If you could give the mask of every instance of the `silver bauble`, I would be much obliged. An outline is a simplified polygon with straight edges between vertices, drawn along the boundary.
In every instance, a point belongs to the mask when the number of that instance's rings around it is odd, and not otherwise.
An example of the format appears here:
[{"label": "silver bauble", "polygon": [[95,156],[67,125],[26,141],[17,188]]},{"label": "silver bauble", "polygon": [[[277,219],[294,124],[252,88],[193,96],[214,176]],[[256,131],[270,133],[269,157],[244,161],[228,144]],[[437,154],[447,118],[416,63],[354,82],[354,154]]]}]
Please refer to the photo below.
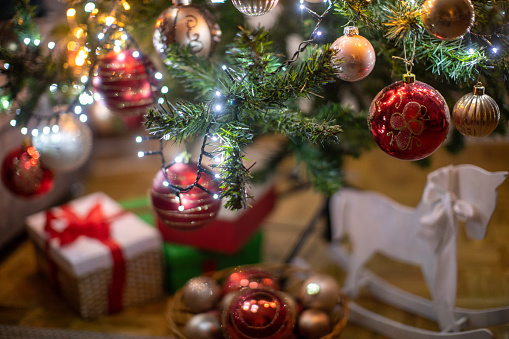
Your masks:
[{"label": "silver bauble", "polygon": [[79,168],[86,162],[90,155],[92,150],[92,132],[88,125],[80,121],[78,116],[73,113],[60,114],[56,119],[51,119],[48,125],[38,129],[38,133],[32,136],[32,142],[40,154],[41,161],[47,167],[57,172],[68,172],[73,171]]},{"label": "silver bauble", "polygon": [[193,54],[207,58],[211,56],[220,40],[221,30],[214,17],[205,7],[194,5],[186,1],[175,5],[167,9],[160,14],[156,21],[153,37],[153,42],[155,49],[164,61],[167,55],[169,47],[172,43],[177,43],[182,46],[190,46],[191,50]]},{"label": "silver bauble", "polygon": [[219,339],[223,338],[220,321],[218,316],[210,313],[201,313],[195,315],[189,319],[185,326],[184,331],[186,338],[191,339]]},{"label": "silver bauble", "polygon": [[279,0],[232,0],[232,2],[239,11],[245,15],[250,16],[258,16],[263,15],[267,13],[273,9],[277,4]]},{"label": "silver bauble", "polygon": [[182,297],[183,301],[192,313],[199,313],[211,310],[219,299],[221,295],[221,289],[215,280],[209,277],[203,276],[200,276],[189,279],[182,289]]}]

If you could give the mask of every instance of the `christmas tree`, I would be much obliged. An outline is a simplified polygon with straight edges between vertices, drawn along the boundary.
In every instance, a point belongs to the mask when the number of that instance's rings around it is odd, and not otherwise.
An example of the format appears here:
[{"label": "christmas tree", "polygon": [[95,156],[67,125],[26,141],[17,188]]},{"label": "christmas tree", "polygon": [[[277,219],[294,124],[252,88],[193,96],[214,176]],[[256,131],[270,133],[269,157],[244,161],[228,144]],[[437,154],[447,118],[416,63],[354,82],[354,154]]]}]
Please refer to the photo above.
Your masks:
[{"label": "christmas tree", "polygon": [[[292,155],[306,167],[310,182],[321,192],[329,196],[343,186],[342,163],[346,156],[357,156],[376,144],[389,154],[405,160],[417,160],[424,165],[429,162],[429,155],[441,145],[450,129],[450,137],[445,145],[450,151],[460,152],[466,135],[480,137],[492,132],[505,134],[509,109],[508,85],[509,51],[508,1],[462,0],[394,1],[342,0],[328,2],[236,1],[232,3],[178,2],[171,6],[165,1],[126,0],[67,1],[66,23],[55,25],[53,31],[42,34],[34,22],[39,9],[21,0],[12,7],[14,16],[3,27],[0,57],[4,79],[0,91],[2,113],[12,116],[11,126],[37,138],[32,127],[49,118],[33,114],[42,97],[47,96],[56,113],[73,112],[86,122],[86,107],[101,95],[106,106],[119,114],[144,116],[147,134],[144,138],[161,140],[161,150],[143,153],[161,155],[165,144],[200,139],[202,144],[197,159],[196,179],[191,185],[179,186],[166,177],[165,183],[177,197],[196,186],[211,195],[216,194],[200,183],[201,173],[217,174],[221,197],[225,198],[227,209],[245,208],[249,195],[249,180],[262,180],[284,157]],[[250,167],[244,159],[244,150],[257,136],[277,132],[287,137],[264,168]],[[218,160],[212,171],[201,164],[204,156]],[[301,42],[288,51],[284,46],[296,35]],[[166,163],[163,157],[162,166],[167,171],[175,162]],[[263,27],[255,18],[268,18]],[[473,90],[471,97],[457,100]],[[390,85],[404,76],[404,81]]]}]

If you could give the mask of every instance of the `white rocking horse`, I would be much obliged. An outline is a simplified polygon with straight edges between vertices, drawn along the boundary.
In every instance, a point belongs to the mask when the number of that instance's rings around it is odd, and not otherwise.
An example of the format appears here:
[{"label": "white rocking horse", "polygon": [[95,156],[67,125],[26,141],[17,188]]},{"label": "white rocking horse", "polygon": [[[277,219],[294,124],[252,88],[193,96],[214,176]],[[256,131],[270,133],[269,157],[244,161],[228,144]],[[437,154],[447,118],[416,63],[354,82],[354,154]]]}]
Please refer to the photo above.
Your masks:
[{"label": "white rocking horse", "polygon": [[[421,201],[416,208],[401,205],[379,194],[351,189],[342,189],[332,197],[329,204],[332,236],[331,250],[333,258],[337,259],[347,272],[344,291],[354,297],[362,286],[366,286],[371,294],[406,310],[437,321],[442,332],[427,331],[400,324],[372,313],[353,303],[352,314],[354,319],[375,330],[391,337],[408,339],[437,337],[460,338],[491,338],[491,332],[485,329],[462,331],[466,328],[474,328],[509,323],[509,307],[478,311],[455,308],[457,277],[456,255],[458,228],[458,221],[464,222],[467,235],[475,239],[484,239],[488,224],[497,202],[497,187],[507,178],[507,172],[489,172],[472,165],[458,165],[441,168],[429,174]],[[420,266],[432,297],[432,302],[393,287],[362,267],[376,251],[392,258]],[[339,240],[347,233],[353,250],[349,253],[342,249]]]}]

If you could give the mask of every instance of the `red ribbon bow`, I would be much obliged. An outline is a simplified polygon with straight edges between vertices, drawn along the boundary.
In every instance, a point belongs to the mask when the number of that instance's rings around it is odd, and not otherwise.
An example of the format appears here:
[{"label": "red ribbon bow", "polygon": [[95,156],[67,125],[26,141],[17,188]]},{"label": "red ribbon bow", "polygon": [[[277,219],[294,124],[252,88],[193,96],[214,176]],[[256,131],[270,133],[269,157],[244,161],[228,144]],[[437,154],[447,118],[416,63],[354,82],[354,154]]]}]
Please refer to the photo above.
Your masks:
[{"label": "red ribbon bow", "polygon": [[[46,242],[46,249],[49,254],[49,243],[50,239],[58,238],[60,242],[60,246],[65,246],[72,243],[81,236],[97,239],[109,248],[113,261],[112,281],[109,290],[109,302],[108,304],[110,313],[118,311],[122,309],[122,296],[125,283],[126,273],[126,267],[124,258],[120,247],[110,236],[110,231],[109,227],[112,220],[123,214],[123,212],[108,218],[103,214],[101,203],[96,203],[84,218],[78,215],[67,205],[60,206],[61,215],[57,216],[50,210],[46,210],[46,223],[44,229],[48,236]],[[53,223],[56,220],[65,220],[68,226],[61,231],[55,229]],[[52,280],[58,285],[56,277],[56,266],[52,262]]]}]

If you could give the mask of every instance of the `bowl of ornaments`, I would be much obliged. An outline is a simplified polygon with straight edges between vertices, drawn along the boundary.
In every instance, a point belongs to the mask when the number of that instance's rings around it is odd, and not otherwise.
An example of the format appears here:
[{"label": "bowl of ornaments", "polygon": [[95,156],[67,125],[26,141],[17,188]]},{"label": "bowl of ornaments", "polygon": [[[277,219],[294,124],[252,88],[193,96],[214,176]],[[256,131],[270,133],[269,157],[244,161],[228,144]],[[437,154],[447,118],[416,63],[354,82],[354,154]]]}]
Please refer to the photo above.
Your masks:
[{"label": "bowl of ornaments", "polygon": [[183,339],[299,339],[338,338],[346,325],[348,317],[348,303],[339,286],[338,282],[331,276],[308,269],[292,265],[263,264],[257,265],[241,266],[192,278],[169,299],[166,315],[169,326],[176,336]]}]

